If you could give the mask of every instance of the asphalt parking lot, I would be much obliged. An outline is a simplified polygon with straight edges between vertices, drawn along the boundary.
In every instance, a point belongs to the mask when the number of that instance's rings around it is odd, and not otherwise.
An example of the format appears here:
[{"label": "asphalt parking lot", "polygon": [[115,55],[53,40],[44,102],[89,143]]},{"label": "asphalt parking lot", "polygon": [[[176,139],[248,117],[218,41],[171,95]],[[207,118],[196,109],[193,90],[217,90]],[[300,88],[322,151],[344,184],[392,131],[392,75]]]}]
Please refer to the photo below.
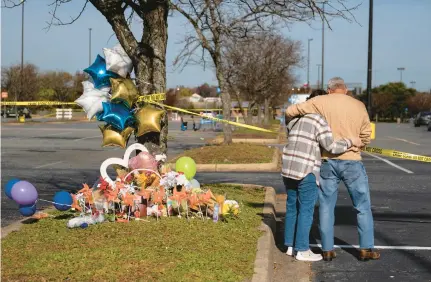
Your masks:
[{"label": "asphalt parking lot", "polygon": [[[368,170],[375,224],[375,243],[381,250],[383,258],[379,261],[362,263],[357,261],[355,249],[348,246],[357,245],[356,215],[351,206],[349,195],[344,187],[340,188],[336,213],[336,224],[335,228],[336,244],[342,245],[344,249],[337,249],[338,257],[331,263],[320,262],[312,264],[313,280],[319,281],[431,281],[431,182],[431,163],[424,163],[363,154],[365,167]],[[124,150],[113,148],[101,148],[101,134],[96,123],[67,123],[61,124],[43,123],[22,125],[2,124],[1,135],[1,148],[2,196],[4,184],[12,177],[28,180],[35,185],[39,192],[40,198],[50,200],[55,191],[62,189],[72,191],[79,189],[83,183],[93,183],[99,175],[99,165],[108,157],[122,157]],[[431,156],[431,132],[427,132],[425,127],[415,128],[410,124],[377,124],[377,139],[373,141],[372,146]],[[285,193],[279,173],[198,173],[196,179],[202,183],[238,182],[273,186],[278,193]],[[208,140],[216,135],[212,132],[180,132],[178,123],[170,123],[169,156],[177,155],[184,150],[204,144]],[[20,217],[16,205],[6,197],[2,197],[1,218],[3,227]],[[311,235],[313,244],[320,244],[316,220]]]}]

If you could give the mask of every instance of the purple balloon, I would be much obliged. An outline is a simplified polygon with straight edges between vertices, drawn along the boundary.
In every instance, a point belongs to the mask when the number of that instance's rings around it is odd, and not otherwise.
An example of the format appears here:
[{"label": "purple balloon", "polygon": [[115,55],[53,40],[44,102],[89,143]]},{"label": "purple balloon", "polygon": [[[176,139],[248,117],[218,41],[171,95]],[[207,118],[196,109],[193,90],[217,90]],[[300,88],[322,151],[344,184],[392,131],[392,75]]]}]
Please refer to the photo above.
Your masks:
[{"label": "purple balloon", "polygon": [[18,204],[23,205],[30,205],[35,203],[38,198],[38,194],[36,188],[30,183],[26,181],[20,181],[16,183],[12,187],[11,191],[12,199],[15,200]]}]

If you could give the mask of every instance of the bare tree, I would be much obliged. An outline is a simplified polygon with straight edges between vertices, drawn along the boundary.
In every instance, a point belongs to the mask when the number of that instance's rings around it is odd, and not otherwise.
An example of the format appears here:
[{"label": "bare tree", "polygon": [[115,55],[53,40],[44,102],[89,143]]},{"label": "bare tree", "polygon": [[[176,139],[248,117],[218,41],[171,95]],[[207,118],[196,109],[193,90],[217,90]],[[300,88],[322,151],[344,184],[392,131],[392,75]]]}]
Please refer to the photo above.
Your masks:
[{"label": "bare tree", "polygon": [[[168,0],[76,0],[82,3],[82,7],[79,13],[75,16],[66,21],[62,19],[58,16],[58,10],[74,0],[51,0],[50,9],[51,19],[48,23],[48,27],[66,25],[74,23],[83,13],[90,2],[103,16],[111,26],[119,42],[133,62],[137,85],[140,93],[145,94],[165,92],[166,84],[166,63],[167,31],[167,20],[169,9],[169,4]],[[162,125],[162,129],[160,134],[152,133],[146,134],[138,138],[138,142],[145,144],[150,151],[159,150],[166,153],[167,147],[167,116],[165,113]],[[130,28],[130,23],[134,17],[139,17],[143,33],[141,38],[135,38]],[[4,7],[13,8],[31,0],[2,0]]]},{"label": "bare tree", "polygon": [[[296,67],[301,66],[301,45],[299,41],[294,41],[273,33],[268,32],[241,40],[233,41],[226,45],[225,54],[223,61],[223,65],[225,77],[229,91],[234,93],[240,105],[242,99],[246,99],[249,103],[247,112],[250,113],[253,107],[258,106],[258,122],[261,115],[262,105],[264,109],[265,123],[267,126],[270,121],[270,108],[274,103],[278,103],[280,95],[286,94],[288,88],[290,88],[294,82],[294,76],[292,72]],[[247,123],[251,123],[252,116],[249,114],[246,119]],[[240,107],[244,116],[244,110]]]},{"label": "bare tree", "polygon": [[[226,86],[224,71],[222,65],[223,52],[225,40],[235,38],[244,38],[265,30],[271,30],[281,25],[299,21],[309,22],[317,17],[328,23],[327,19],[331,17],[342,17],[348,19],[353,17],[350,11],[358,6],[348,7],[344,4],[349,0],[335,0],[327,3],[325,11],[322,8],[322,4],[328,2],[324,0],[285,0],[281,1],[275,0],[191,0],[187,1],[177,0],[170,0],[172,8],[184,16],[194,29],[194,34],[186,35],[184,49],[177,59],[176,63],[200,62],[206,64],[208,54],[211,63],[215,69],[215,74],[222,92],[221,96],[223,104],[223,115],[225,119],[230,119],[231,97]],[[231,127],[224,124],[223,128],[224,136],[224,143],[228,144],[232,142]],[[202,52],[200,57],[194,57],[196,51],[201,48]]]},{"label": "bare tree", "polygon": [[14,100],[15,98],[19,101],[31,101],[35,100],[39,87],[38,82],[38,70],[36,66],[32,64],[24,64],[21,77],[21,65],[13,65],[9,67],[3,67],[1,73],[1,88],[9,93],[9,99]]}]

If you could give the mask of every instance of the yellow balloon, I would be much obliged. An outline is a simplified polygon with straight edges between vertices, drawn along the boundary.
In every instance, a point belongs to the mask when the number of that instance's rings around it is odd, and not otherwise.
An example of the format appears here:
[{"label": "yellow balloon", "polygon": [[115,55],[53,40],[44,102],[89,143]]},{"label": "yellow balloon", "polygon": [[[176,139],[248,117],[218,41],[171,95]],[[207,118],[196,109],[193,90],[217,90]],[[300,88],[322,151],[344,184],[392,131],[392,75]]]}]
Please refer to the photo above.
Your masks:
[{"label": "yellow balloon", "polygon": [[145,106],[137,111],[135,114],[135,118],[137,122],[137,131],[136,136],[138,137],[150,132],[160,132],[161,130],[161,119],[164,113],[164,111],[150,106]]},{"label": "yellow balloon", "polygon": [[130,136],[133,132],[135,128],[129,127],[125,128],[122,132],[116,129],[110,125],[100,125],[99,127],[103,135],[103,138],[102,147],[113,146],[119,146],[123,148],[125,148],[127,144],[128,140]]},{"label": "yellow balloon", "polygon": [[135,85],[131,79],[119,78],[110,78],[112,93],[111,102],[117,103],[119,102],[123,102],[125,103],[127,107],[131,108],[133,104],[137,99],[139,95],[138,91]]}]

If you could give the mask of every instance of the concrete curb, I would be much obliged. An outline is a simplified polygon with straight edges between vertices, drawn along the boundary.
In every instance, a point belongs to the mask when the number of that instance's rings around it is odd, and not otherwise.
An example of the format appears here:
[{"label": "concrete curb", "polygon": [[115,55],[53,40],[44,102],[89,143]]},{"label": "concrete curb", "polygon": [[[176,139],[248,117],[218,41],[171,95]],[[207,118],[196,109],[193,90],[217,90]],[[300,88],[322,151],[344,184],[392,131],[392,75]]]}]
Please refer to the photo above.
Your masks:
[{"label": "concrete curb", "polygon": [[[36,221],[38,220],[31,217],[26,217],[26,218],[18,220],[6,226],[1,228],[1,239],[3,239],[8,235],[13,232],[15,232],[19,231],[22,227],[23,225],[31,223]],[[56,209],[52,207],[48,207],[48,208],[38,211],[39,212],[48,212],[53,211]]]},{"label": "concrete curb", "polygon": [[[275,150],[272,161],[271,163],[266,163],[244,164],[196,164],[196,168],[197,172],[271,172],[276,171],[280,168],[278,166],[280,154],[280,150],[276,147]],[[171,169],[175,169],[175,163],[170,163],[169,165]]]}]

